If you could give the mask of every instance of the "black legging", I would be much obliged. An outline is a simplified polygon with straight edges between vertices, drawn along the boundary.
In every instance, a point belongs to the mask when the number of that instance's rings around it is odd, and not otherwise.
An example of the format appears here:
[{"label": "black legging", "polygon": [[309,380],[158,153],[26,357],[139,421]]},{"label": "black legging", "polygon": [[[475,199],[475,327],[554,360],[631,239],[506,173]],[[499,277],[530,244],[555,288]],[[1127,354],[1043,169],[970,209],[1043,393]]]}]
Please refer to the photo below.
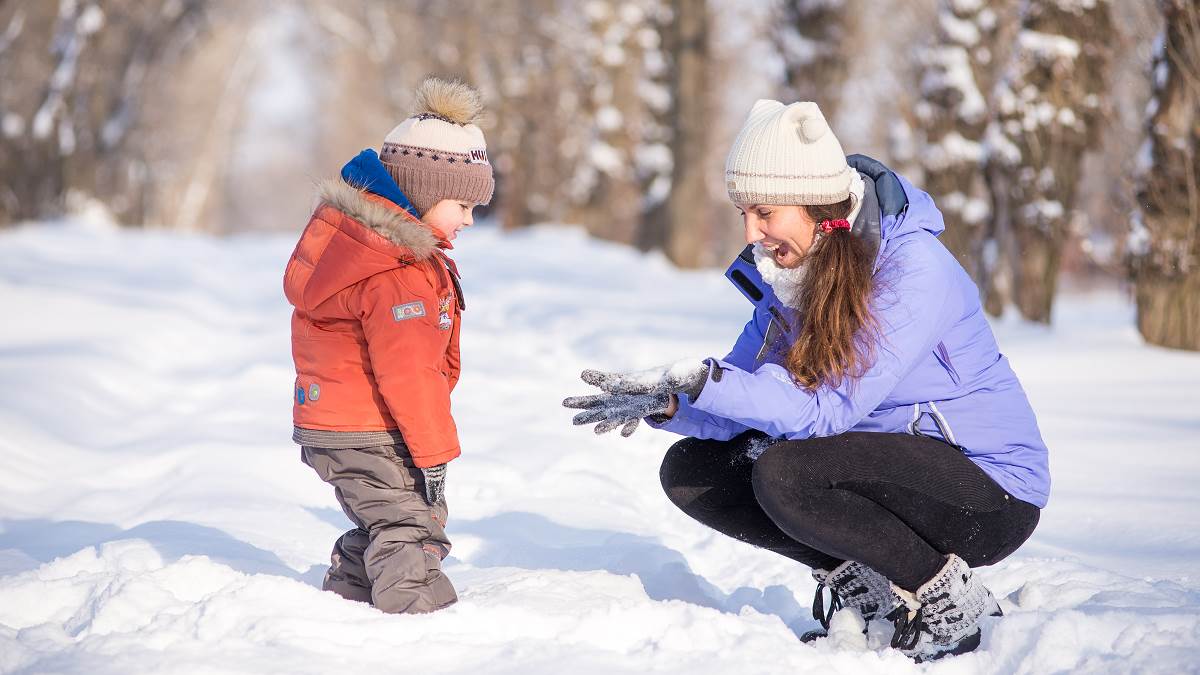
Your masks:
[{"label": "black legging", "polygon": [[856,560],[877,570],[904,589],[914,591],[940,571],[946,554],[955,553],[973,567],[994,564],[1012,553],[1033,533],[1040,516],[1040,509],[1010,495],[954,447],[933,438],[903,434],[852,432],[831,437],[774,443],[755,460],[748,455],[764,445],[765,436],[752,431],[727,442],[686,438],[668,449],[661,468],[661,480],[668,497],[688,515],[729,536],[776,552],[814,568],[830,570],[845,560]]}]

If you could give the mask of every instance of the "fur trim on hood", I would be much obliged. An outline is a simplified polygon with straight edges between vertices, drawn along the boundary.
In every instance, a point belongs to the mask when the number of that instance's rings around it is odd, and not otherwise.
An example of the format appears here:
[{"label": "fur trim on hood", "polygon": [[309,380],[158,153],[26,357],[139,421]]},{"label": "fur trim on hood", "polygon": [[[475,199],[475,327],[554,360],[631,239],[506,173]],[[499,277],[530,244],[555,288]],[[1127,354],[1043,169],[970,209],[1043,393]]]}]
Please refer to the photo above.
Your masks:
[{"label": "fur trim on hood", "polygon": [[438,247],[438,239],[429,228],[408,214],[387,207],[368,198],[361,189],[355,187],[338,178],[319,181],[317,187],[319,199],[328,204],[399,246],[409,249],[418,259],[430,258]]}]

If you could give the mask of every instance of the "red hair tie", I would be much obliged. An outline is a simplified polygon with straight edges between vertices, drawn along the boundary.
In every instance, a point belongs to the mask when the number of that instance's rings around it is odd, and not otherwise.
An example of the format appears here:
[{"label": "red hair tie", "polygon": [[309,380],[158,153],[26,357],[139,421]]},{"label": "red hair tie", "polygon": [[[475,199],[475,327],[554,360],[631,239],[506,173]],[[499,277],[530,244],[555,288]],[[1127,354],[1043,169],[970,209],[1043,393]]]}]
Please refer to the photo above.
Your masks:
[{"label": "red hair tie", "polygon": [[820,224],[821,231],[827,234],[836,229],[851,229],[851,225],[849,221],[844,219],[837,219],[833,220],[823,220]]}]

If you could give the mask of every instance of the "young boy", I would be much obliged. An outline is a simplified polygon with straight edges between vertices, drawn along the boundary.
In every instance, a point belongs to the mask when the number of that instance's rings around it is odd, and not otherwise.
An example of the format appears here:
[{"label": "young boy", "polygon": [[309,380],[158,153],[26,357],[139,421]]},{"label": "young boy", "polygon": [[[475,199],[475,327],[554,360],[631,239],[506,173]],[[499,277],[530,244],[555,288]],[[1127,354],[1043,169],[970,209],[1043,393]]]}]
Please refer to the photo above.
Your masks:
[{"label": "young boy", "polygon": [[318,184],[320,203],[301,236],[284,275],[285,294],[295,309],[292,320],[292,349],[297,374],[294,392],[294,440],[301,445],[302,460],[334,487],[336,498],[355,527],[336,541],[322,588],[392,613],[424,613],[444,608],[458,600],[454,588],[440,569],[451,547],[444,530],[448,511],[443,495],[447,463],[461,453],[449,397],[459,377],[459,319],[465,308],[456,266],[445,254],[459,230],[472,224],[472,208],[490,202],[494,181],[482,133],[475,123],[481,111],[478,94],[464,84],[428,79],[416,91],[416,113],[389,132],[379,155],[366,149],[342,168],[341,177]]}]

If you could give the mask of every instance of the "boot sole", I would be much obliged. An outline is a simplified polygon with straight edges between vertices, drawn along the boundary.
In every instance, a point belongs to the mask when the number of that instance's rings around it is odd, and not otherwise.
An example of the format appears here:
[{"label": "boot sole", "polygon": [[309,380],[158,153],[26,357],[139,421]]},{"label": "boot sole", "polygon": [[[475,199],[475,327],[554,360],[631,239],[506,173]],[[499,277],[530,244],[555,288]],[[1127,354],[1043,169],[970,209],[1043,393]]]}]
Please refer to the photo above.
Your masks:
[{"label": "boot sole", "polygon": [[799,639],[803,643],[811,643],[828,636],[827,632],[823,630],[810,630],[801,635]]},{"label": "boot sole", "polygon": [[944,650],[931,654],[925,654],[915,655],[912,659],[917,663],[922,663],[937,660],[946,657],[959,655],[971,652],[978,648],[981,642],[981,631],[976,631],[975,633],[964,638],[954,645]]}]

